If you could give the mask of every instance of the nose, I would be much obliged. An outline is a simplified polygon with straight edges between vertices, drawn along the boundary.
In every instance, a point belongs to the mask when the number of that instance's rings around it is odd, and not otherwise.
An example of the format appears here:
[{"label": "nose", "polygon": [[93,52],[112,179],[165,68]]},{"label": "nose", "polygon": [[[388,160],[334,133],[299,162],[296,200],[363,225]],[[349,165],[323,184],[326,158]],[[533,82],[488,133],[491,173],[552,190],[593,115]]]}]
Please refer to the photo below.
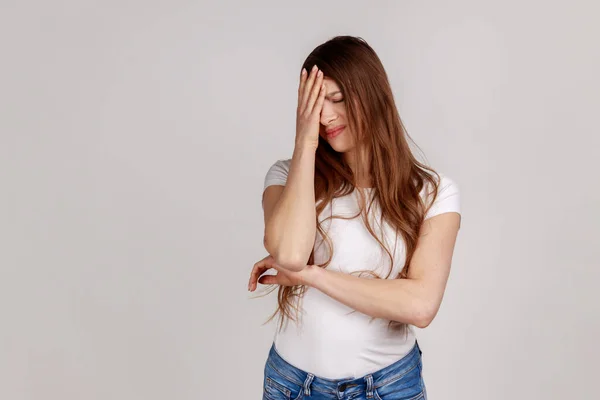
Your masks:
[{"label": "nose", "polygon": [[320,121],[322,125],[327,126],[334,122],[337,118],[337,114],[334,112],[333,107],[332,107],[325,102],[322,109]]}]

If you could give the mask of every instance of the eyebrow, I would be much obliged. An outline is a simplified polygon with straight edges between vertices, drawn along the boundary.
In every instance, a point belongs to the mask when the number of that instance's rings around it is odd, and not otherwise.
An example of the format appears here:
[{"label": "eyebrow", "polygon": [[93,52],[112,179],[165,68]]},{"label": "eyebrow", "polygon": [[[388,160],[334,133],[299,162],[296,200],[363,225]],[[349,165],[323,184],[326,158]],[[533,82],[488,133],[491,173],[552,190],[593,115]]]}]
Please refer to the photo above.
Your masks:
[{"label": "eyebrow", "polygon": [[341,91],[337,91],[330,93],[325,96],[327,98],[328,98],[338,93],[341,93]]}]

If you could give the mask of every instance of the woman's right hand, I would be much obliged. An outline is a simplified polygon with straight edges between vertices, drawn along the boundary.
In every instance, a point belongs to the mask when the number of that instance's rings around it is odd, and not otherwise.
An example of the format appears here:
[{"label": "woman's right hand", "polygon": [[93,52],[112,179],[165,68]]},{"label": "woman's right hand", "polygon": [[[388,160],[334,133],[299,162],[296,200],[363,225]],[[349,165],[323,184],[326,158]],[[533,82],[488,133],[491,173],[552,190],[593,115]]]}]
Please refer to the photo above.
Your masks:
[{"label": "woman's right hand", "polygon": [[307,146],[316,150],[318,146],[321,111],[323,107],[325,93],[325,89],[323,81],[323,73],[315,65],[309,75],[304,68],[301,75],[298,93],[297,121],[296,128],[296,146]]}]

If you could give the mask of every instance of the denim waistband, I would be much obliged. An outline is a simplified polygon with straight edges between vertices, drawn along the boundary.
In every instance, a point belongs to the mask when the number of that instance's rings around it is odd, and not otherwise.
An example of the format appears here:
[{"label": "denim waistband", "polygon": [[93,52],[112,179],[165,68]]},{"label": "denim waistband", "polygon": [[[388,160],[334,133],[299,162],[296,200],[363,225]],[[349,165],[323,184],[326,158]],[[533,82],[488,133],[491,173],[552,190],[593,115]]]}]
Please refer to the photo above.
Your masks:
[{"label": "denim waistband", "polygon": [[417,341],[409,353],[399,360],[384,368],[370,374],[358,378],[336,379],[330,379],[319,377],[295,367],[282,358],[277,351],[274,344],[271,347],[268,358],[267,363],[290,381],[302,387],[306,396],[310,396],[311,389],[312,390],[324,393],[334,394],[352,391],[361,392],[366,392],[368,398],[373,398],[373,390],[395,380],[419,366],[422,353]]}]

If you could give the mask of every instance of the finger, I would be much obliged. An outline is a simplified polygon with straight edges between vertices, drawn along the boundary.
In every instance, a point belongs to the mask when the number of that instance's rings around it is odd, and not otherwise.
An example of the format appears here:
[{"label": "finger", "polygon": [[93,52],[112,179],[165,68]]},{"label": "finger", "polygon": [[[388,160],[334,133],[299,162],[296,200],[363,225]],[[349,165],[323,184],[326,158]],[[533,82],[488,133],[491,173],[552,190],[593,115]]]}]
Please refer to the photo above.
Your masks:
[{"label": "finger", "polygon": [[251,278],[251,282],[249,284],[248,290],[251,291],[252,291],[256,290],[257,286],[257,282],[258,283],[260,278],[258,277],[268,270],[264,269],[255,275]]},{"label": "finger", "polygon": [[258,283],[260,283],[265,285],[274,284],[279,284],[279,279],[277,275],[264,275],[263,277],[262,275],[258,281]]},{"label": "finger", "polygon": [[253,287],[255,287],[259,276],[270,268],[266,266],[264,260],[261,260],[261,261],[255,264],[251,272],[248,284],[248,290],[252,290]]},{"label": "finger", "polygon": [[259,279],[260,278],[256,277],[254,278],[253,278],[251,283],[250,283],[248,287],[248,291],[252,292],[256,290],[259,280]]},{"label": "finger", "polygon": [[273,257],[269,253],[266,257],[254,264],[253,268],[250,275],[248,286],[248,290],[252,291],[256,289],[257,283],[259,276],[265,272],[270,269],[275,265]]},{"label": "finger", "polygon": [[302,68],[298,90],[298,107],[302,106],[301,105],[301,97],[304,92],[304,88],[306,84],[308,74],[305,68]]},{"label": "finger", "polygon": [[326,91],[325,84],[321,82],[321,89],[318,97],[314,107],[312,111],[313,115],[315,115],[320,118],[320,115],[323,107],[325,96]]},{"label": "finger", "polygon": [[315,81],[311,90],[310,95],[305,111],[308,114],[312,113],[315,103],[317,99],[322,88],[323,80],[323,72],[319,70]]},{"label": "finger", "polygon": [[301,105],[300,110],[303,114],[305,112],[312,88],[318,72],[318,69],[316,65],[314,65],[309,75],[305,84],[301,98]]}]

